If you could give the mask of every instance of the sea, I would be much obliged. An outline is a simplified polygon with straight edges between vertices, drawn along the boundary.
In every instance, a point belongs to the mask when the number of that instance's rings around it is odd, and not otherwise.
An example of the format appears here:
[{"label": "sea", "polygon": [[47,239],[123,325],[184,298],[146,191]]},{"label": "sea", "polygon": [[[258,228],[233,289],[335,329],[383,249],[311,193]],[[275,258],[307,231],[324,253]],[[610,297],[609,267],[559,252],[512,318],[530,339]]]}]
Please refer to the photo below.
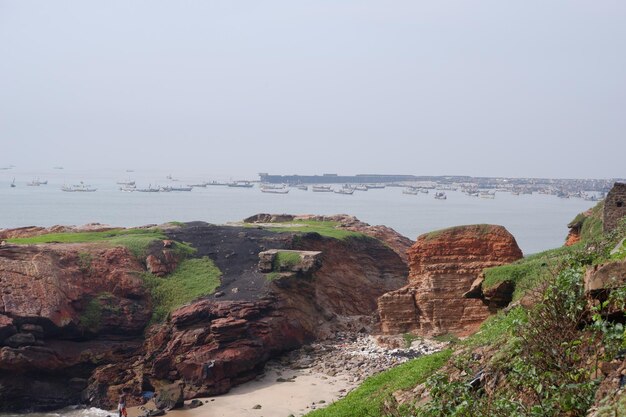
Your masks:
[{"label": "sea", "polygon": [[[134,180],[139,188],[151,186],[178,186],[213,180],[225,181],[258,179],[232,176],[218,178],[191,172],[180,174],[163,170],[123,170],[21,169],[17,167],[0,171],[0,229],[27,226],[78,225],[93,223],[127,227],[178,221],[203,221],[216,224],[237,222],[256,213],[320,214],[351,214],[372,225],[386,225],[413,240],[424,233],[451,226],[484,223],[503,225],[513,234],[525,254],[530,254],[562,245],[568,232],[567,225],[577,214],[590,208],[597,203],[575,198],[561,198],[545,194],[515,195],[505,192],[497,192],[494,200],[467,196],[460,191],[446,191],[447,200],[435,200],[433,189],[427,194],[407,195],[398,187],[357,191],[352,195],[306,191],[292,188],[288,194],[261,193],[257,183],[253,188],[236,188],[209,185],[205,188],[195,188],[189,192],[146,193],[121,191],[118,182]],[[82,183],[97,188],[96,192],[63,192],[60,187]],[[27,183],[37,179],[49,182],[45,185],[28,187]],[[14,178],[16,187],[9,187]]]}]

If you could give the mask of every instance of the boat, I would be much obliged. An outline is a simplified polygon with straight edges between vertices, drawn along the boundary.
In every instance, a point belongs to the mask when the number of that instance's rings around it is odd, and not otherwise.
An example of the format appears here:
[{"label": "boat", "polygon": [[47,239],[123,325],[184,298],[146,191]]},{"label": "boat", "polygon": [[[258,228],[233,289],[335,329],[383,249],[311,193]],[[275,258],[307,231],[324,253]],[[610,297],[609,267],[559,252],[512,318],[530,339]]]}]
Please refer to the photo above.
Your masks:
[{"label": "boat", "polygon": [[120,191],[129,192],[133,192],[137,190],[135,184],[134,186],[134,182],[132,185],[124,185],[119,188]]},{"label": "boat", "polygon": [[286,184],[261,184],[260,187],[264,189],[274,189],[278,190],[287,188],[286,187]]},{"label": "boat", "polygon": [[211,181],[207,183],[206,184],[206,185],[215,186],[225,186],[229,184],[225,182]]},{"label": "boat", "polygon": [[56,166],[54,167],[52,168],[56,170],[60,170],[65,169],[61,166]]},{"label": "boat", "polygon": [[495,197],[495,192],[483,191],[484,192],[480,192],[479,197],[480,195],[480,198],[490,199],[494,199]]},{"label": "boat", "polygon": [[402,194],[413,195],[418,195],[419,191],[416,189],[411,188],[407,188],[402,191]]},{"label": "boat", "polygon": [[315,185],[313,186],[312,187],[312,191],[315,192],[333,192],[333,188],[332,190],[331,186],[321,185]]},{"label": "boat", "polygon": [[264,193],[282,194],[286,194],[289,193],[290,190],[285,188],[266,188],[262,187],[261,189],[260,187],[260,191]]},{"label": "boat", "polygon": [[332,191],[337,194],[347,195],[351,195],[354,193],[354,189],[352,188],[340,188]]},{"label": "boat", "polygon": [[148,188],[137,188],[133,191],[148,193],[160,192],[160,188],[158,187],[153,187],[152,188],[151,183]]},{"label": "boat", "polygon": [[166,187],[161,187],[159,191],[168,192],[176,191],[175,192],[183,191],[187,192],[192,190],[192,187],[186,187],[182,186],[180,187],[168,186],[164,186]]},{"label": "boat", "polygon": [[122,181],[116,183],[119,185],[126,186],[135,186],[135,181],[131,181],[130,180],[126,181]]},{"label": "boat", "polygon": [[227,184],[228,187],[243,188],[251,188],[255,185],[254,184],[248,181],[235,181]]},{"label": "boat", "polygon": [[206,182],[201,182],[203,183],[189,184],[188,183],[188,187],[199,188],[207,188],[205,187],[209,184]]},{"label": "boat", "polygon": [[180,181],[177,179],[173,178],[171,174],[169,175],[167,175],[166,178],[167,179],[171,181]]},{"label": "boat", "polygon": [[385,184],[367,184],[368,189],[383,189],[385,188]]},{"label": "boat", "polygon": [[70,186],[64,185],[62,186],[61,190],[65,192],[95,192],[97,189],[85,184],[81,181],[79,184]]},{"label": "boat", "polygon": [[41,181],[38,179],[36,179],[32,181],[28,183],[27,182],[27,186],[35,186],[46,185],[48,181]]},{"label": "boat", "polygon": [[368,191],[369,187],[366,185],[357,185],[349,188],[353,188],[351,189],[358,191]]},{"label": "boat", "polygon": [[15,178],[13,178],[13,180],[10,185],[11,188],[15,188],[16,186],[15,182]]},{"label": "boat", "polygon": [[308,186],[304,185],[299,185],[298,184],[297,189],[305,191],[308,191]]},{"label": "boat", "polygon": [[436,192],[434,198],[440,200],[446,200],[447,198],[445,192]]}]

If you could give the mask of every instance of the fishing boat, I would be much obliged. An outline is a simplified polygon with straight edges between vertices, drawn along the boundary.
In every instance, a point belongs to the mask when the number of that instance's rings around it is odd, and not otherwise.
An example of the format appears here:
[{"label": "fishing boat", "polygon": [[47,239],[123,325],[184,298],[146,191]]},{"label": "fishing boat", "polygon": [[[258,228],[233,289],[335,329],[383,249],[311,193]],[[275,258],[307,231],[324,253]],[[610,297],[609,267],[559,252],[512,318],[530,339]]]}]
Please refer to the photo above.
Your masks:
[{"label": "fishing boat", "polygon": [[260,187],[264,189],[273,189],[277,190],[284,189],[286,188],[286,184],[261,184]]},{"label": "fishing boat", "polygon": [[229,184],[225,182],[213,181],[209,181],[211,182],[206,183],[206,185],[215,186],[225,186]]},{"label": "fishing boat", "polygon": [[135,186],[135,181],[128,180],[126,181],[120,181],[116,183],[116,184],[124,186]]},{"label": "fishing boat", "polygon": [[188,183],[188,187],[199,188],[206,188],[208,184],[207,182],[201,182],[203,183],[189,184]]},{"label": "fishing boat", "polygon": [[494,199],[495,197],[495,192],[483,191],[484,192],[480,192],[479,196],[481,197],[479,198],[490,199]]},{"label": "fishing boat", "polygon": [[383,189],[385,188],[385,184],[367,184],[368,189]]},{"label": "fishing boat", "polygon": [[35,186],[46,185],[48,181],[40,181],[39,179],[35,179],[28,183],[27,182],[27,186]]},{"label": "fishing boat", "polygon": [[368,191],[369,187],[368,185],[357,185],[353,187],[349,187],[357,191]]},{"label": "fishing boat", "polygon": [[227,184],[228,187],[243,188],[251,188],[255,185],[254,184],[248,181],[235,181]]},{"label": "fishing boat", "polygon": [[62,186],[61,190],[65,192],[95,192],[97,189],[85,184],[81,181],[79,184],[70,186],[64,185]]},{"label": "fishing boat", "polygon": [[407,188],[402,191],[402,194],[413,195],[418,195],[419,191],[416,189],[411,188]]},{"label": "fishing boat", "polygon": [[11,188],[15,188],[16,186],[15,182],[15,178],[13,178],[13,180],[10,185]]},{"label": "fishing boat", "polygon": [[315,192],[333,192],[333,188],[332,190],[331,186],[321,185],[315,185],[313,186],[312,187],[312,191]]},{"label": "fishing boat", "polygon": [[134,183],[131,185],[122,185],[119,189],[120,191],[129,192],[133,192],[137,190],[135,185]]},{"label": "fishing boat", "polygon": [[447,198],[445,192],[436,192],[434,198],[440,200],[446,200]]},{"label": "fishing boat", "polygon": [[176,192],[180,192],[185,191],[183,192],[188,192],[192,190],[192,187],[182,187],[168,186],[164,186],[166,187],[161,187],[160,191],[167,192],[172,192],[172,191]]},{"label": "fishing boat", "polygon": [[304,185],[299,185],[298,184],[297,189],[305,191],[308,191],[308,186]]},{"label": "fishing boat", "polygon": [[351,195],[354,193],[354,189],[352,188],[340,188],[332,191],[337,194],[347,195]]},{"label": "fishing boat", "polygon": [[264,193],[281,194],[285,194],[289,193],[290,190],[285,188],[266,188],[262,187],[261,189],[260,187],[260,191]]},{"label": "fishing boat", "polygon": [[148,193],[152,193],[159,192],[161,188],[157,187],[153,187],[152,188],[151,183],[148,188],[138,188],[134,191]]}]

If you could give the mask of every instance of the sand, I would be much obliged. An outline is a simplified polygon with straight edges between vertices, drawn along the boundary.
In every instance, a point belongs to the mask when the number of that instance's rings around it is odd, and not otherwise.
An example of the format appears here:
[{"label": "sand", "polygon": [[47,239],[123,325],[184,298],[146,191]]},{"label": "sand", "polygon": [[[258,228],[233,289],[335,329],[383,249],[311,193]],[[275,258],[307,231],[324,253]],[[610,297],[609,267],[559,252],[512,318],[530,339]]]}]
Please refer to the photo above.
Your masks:
[{"label": "sand", "polygon": [[[173,410],[168,412],[166,416],[175,417],[242,417],[246,416],[263,417],[276,417],[301,416],[314,409],[324,407],[340,398],[357,385],[349,375],[341,375],[332,377],[306,369],[302,370],[294,370],[275,364],[267,365],[265,374],[255,380],[233,388],[228,394],[200,399],[206,404],[198,408],[190,409]],[[138,417],[146,412],[137,407],[129,408],[129,417]],[[294,381],[292,382],[277,382],[278,377]],[[258,404],[261,408],[253,409]],[[146,408],[154,408],[148,404]]]}]

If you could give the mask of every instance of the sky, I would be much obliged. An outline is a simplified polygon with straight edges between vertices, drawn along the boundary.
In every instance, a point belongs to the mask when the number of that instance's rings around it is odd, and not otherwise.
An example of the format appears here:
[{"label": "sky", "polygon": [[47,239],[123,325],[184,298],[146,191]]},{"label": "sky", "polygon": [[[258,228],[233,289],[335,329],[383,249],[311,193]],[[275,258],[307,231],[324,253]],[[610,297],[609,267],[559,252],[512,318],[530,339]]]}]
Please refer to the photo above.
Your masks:
[{"label": "sky", "polygon": [[365,0],[209,1],[116,0],[98,1],[0,0],[0,166],[39,167],[63,166],[93,169],[152,168],[214,174],[253,175],[260,171],[279,174],[364,173],[579,178],[626,178],[626,2],[622,0],[493,0],[371,1]]}]

